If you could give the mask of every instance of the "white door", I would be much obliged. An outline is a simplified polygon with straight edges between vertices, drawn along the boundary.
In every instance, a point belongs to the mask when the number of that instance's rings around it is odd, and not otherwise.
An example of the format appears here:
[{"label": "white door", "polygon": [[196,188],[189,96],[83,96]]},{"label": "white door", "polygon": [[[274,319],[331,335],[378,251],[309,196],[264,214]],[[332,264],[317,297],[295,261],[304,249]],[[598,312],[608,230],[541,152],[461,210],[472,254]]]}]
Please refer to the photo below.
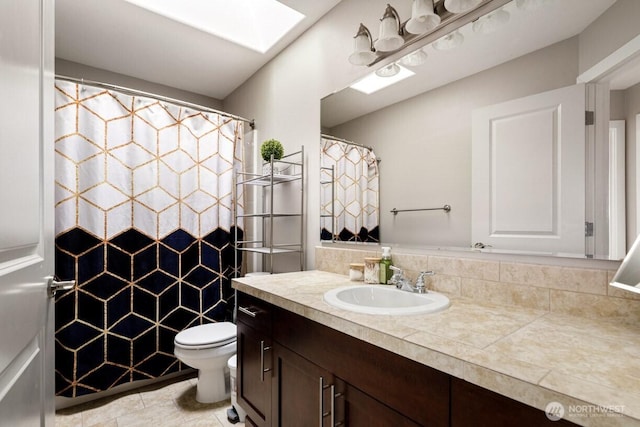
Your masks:
[{"label": "white door", "polygon": [[473,112],[472,164],[472,243],[480,242],[498,249],[513,249],[549,253],[585,253],[585,85],[576,85],[481,108]]},{"label": "white door", "polygon": [[0,426],[26,426],[53,425],[54,406],[53,365],[53,303],[47,292],[47,277],[53,273],[53,77],[53,2],[49,0],[1,0],[0,5],[0,196],[1,203],[0,212]]}]

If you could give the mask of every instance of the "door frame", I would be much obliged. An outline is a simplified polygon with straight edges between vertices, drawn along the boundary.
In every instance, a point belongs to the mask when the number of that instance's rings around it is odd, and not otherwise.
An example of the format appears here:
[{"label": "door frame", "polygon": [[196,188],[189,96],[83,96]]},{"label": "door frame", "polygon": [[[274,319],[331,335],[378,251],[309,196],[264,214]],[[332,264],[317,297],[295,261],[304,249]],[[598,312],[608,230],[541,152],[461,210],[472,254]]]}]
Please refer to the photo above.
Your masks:
[{"label": "door frame", "polygon": [[[48,274],[54,275],[55,229],[55,209],[54,204],[55,178],[55,158],[54,151],[55,129],[55,94],[54,90],[55,84],[55,0],[41,0],[41,73],[40,104],[42,121],[41,134],[42,181],[41,186],[43,205],[42,209],[44,232],[43,243],[45,247],[43,253],[48,262],[47,266]],[[55,325],[54,298],[51,297],[47,306],[43,364],[43,371],[45,375],[42,391],[45,404],[45,418],[42,424],[47,427],[55,425]]]},{"label": "door frame", "polygon": [[[598,138],[602,138],[601,150],[606,150],[608,158],[609,122],[609,110],[608,95],[611,84],[626,76],[630,75],[633,70],[637,70],[640,65],[640,35],[637,35],[602,59],[577,77],[577,83],[592,83],[602,88],[606,88],[607,99],[595,105],[595,115]],[[628,159],[636,161],[636,187],[635,194],[626,194],[635,198],[636,202],[634,207],[627,203],[627,216],[626,227],[629,229],[626,234],[628,243],[633,242],[640,231],[640,174],[638,170],[640,154],[637,150],[636,159]],[[596,250],[601,249],[604,243],[596,239]],[[604,200],[610,200],[607,192]],[[608,252],[601,255],[610,256]],[[608,216],[605,220],[608,225]],[[607,246],[609,240],[607,235]],[[608,202],[606,207],[608,212]],[[639,79],[633,84],[638,83]]]},{"label": "door frame", "polygon": [[[2,192],[5,205],[14,209],[5,217],[4,228],[11,236],[0,246],[0,285],[2,338],[6,340],[0,355],[0,403],[3,409],[3,422],[8,424],[51,426],[55,425],[54,370],[54,304],[48,288],[54,269],[54,81],[55,18],[54,0],[16,0],[4,3],[2,10],[12,12],[5,15],[3,47],[1,55],[5,55],[5,87],[11,89],[5,96],[1,109],[5,118],[2,145],[8,167],[3,170],[8,178],[5,184],[10,191]],[[24,176],[14,177],[15,172],[25,172]]]}]

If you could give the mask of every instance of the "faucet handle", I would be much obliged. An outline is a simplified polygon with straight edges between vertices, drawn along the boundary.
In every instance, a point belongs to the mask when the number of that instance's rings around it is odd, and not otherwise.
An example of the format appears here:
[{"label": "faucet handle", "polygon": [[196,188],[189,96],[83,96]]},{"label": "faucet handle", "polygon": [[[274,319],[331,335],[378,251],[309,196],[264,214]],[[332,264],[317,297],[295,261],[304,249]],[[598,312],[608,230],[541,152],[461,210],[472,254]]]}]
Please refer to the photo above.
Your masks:
[{"label": "faucet handle", "polygon": [[427,271],[421,271],[419,275],[417,280],[419,281],[423,281],[425,276],[431,276],[435,275],[435,272],[431,270]]},{"label": "faucet handle", "polygon": [[435,271],[421,271],[417,279],[415,287],[418,289],[424,289],[426,288],[425,281],[425,277],[427,276],[431,276],[435,275]]},{"label": "faucet handle", "polygon": [[388,283],[392,285],[394,285],[398,288],[402,287],[402,282],[405,281],[404,275],[403,274],[403,270],[395,266],[391,265],[390,268],[394,272],[392,276],[389,280]]}]

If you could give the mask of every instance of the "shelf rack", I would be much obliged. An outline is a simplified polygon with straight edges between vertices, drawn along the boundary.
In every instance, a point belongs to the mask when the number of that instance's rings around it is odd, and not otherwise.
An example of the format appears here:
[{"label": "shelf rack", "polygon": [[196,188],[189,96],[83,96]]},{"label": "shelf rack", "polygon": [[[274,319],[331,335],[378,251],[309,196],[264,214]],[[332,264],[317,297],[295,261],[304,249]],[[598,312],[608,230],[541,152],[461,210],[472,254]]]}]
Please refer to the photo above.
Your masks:
[{"label": "shelf rack", "polygon": [[[234,175],[234,223],[238,224],[238,219],[258,219],[262,221],[261,237],[253,240],[239,240],[238,227],[235,228],[235,243],[234,247],[235,265],[238,265],[239,253],[244,252],[263,254],[263,270],[273,273],[274,255],[298,253],[300,258],[300,270],[304,270],[304,145],[300,150],[277,159],[271,157],[270,162],[263,162],[263,170],[268,166],[268,173],[253,173],[236,171]],[[299,208],[294,212],[282,212],[277,210],[274,199],[275,191],[281,186],[288,186],[299,183],[300,191],[300,201]],[[245,188],[248,186],[254,186],[261,187],[262,209],[258,212],[250,212],[238,213],[238,195],[241,187]],[[275,243],[278,238],[274,232],[276,220],[281,218],[293,220],[297,219],[299,223],[299,239],[293,242],[283,243]],[[288,173],[283,175],[275,171],[280,167],[286,167]],[[240,273],[239,268],[236,272],[237,277]]]},{"label": "shelf rack", "polygon": [[327,230],[331,233],[331,241],[336,241],[335,232],[336,228],[335,207],[335,166],[333,165],[329,167],[324,166],[320,167],[321,171],[321,175],[320,182],[321,186],[330,185],[331,191],[330,198],[331,196],[331,202],[328,210],[324,207],[323,200],[321,200],[321,212],[320,216],[321,220],[321,231],[326,223],[323,219],[330,218],[330,229]]}]

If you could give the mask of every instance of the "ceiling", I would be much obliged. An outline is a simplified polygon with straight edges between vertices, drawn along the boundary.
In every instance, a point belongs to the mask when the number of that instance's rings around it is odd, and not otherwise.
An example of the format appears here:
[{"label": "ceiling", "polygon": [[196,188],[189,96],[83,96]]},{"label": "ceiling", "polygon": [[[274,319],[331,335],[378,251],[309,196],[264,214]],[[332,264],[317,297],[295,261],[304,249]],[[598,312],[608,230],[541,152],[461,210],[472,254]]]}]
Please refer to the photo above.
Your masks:
[{"label": "ceiling", "polygon": [[278,0],[282,3],[300,12],[306,16],[295,28],[264,54],[254,51],[148,11],[123,0],[56,0],[56,57],[86,65],[223,100],[238,87],[337,4],[340,0],[309,1],[305,0]]},{"label": "ceiling", "polygon": [[[426,64],[411,68],[415,75],[370,95],[366,95],[350,88],[346,88],[322,100],[322,126],[328,129],[356,118],[409,98],[501,64],[518,57],[579,34],[613,4],[616,0],[545,0],[542,7],[529,11],[520,10],[513,1],[503,7],[511,14],[508,23],[492,34],[479,35],[474,33],[470,24],[460,29],[465,39],[462,45],[450,51],[439,51],[429,46],[424,49],[428,56]],[[410,16],[409,10],[400,16]]]}]

